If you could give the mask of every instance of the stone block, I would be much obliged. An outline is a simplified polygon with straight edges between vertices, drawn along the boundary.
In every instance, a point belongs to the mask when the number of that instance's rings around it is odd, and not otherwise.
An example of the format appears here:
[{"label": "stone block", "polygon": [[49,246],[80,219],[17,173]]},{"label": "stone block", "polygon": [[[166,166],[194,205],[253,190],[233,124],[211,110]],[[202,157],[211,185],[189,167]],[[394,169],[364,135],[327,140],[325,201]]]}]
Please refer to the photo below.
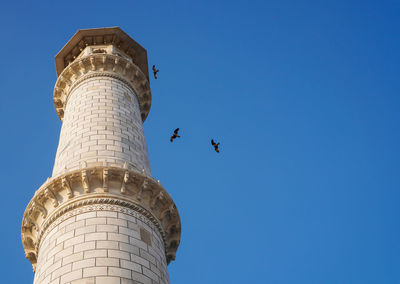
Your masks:
[{"label": "stone block", "polygon": [[[92,233],[96,231],[96,225],[86,225],[86,226],[81,228],[77,228],[75,231],[75,236],[82,235],[80,234],[85,234]],[[83,221],[85,221],[84,219]]]},{"label": "stone block", "polygon": [[[116,218],[107,218],[107,224],[111,225],[115,225],[123,227],[127,227],[127,221],[125,220],[120,219]],[[114,213],[116,213],[115,211]]]},{"label": "stone block", "polygon": [[118,232],[118,226],[114,225],[104,225],[100,224],[96,226],[96,231],[99,232]]},{"label": "stone block", "polygon": [[61,284],[69,283],[70,282],[77,279],[82,278],[82,269],[79,269],[65,274],[61,276],[60,283]]},{"label": "stone block", "polygon": [[119,267],[120,265],[120,260],[117,258],[106,257],[102,258],[96,258],[96,266],[108,266]]},{"label": "stone block", "polygon": [[[83,213],[78,215],[77,217],[76,215],[76,219],[77,221],[85,219],[92,218],[96,217],[96,212],[86,212],[88,213]],[[87,223],[86,221],[86,225],[88,225]]]},{"label": "stone block", "polygon": [[112,258],[116,258],[121,259],[130,260],[130,253],[119,250],[110,250],[112,249],[108,250],[108,256]]},{"label": "stone block", "polygon": [[117,241],[111,241],[107,240],[105,241],[96,241],[96,248],[99,249],[118,249],[119,247],[119,245]]},{"label": "stone block", "polygon": [[76,229],[85,226],[85,222],[84,220],[80,220],[70,224],[65,227],[65,231],[68,232]]},{"label": "stone block", "polygon": [[131,254],[131,261],[139,264],[148,268],[150,268],[150,262],[147,260],[137,255],[133,254]]},{"label": "stone block", "polygon": [[[98,218],[94,218],[86,219],[86,224],[87,226],[92,225],[102,224],[106,224],[106,218],[104,217],[100,217],[102,218],[96,217]],[[97,212],[93,212],[91,213],[95,213]]]},{"label": "stone block", "polygon": [[107,233],[105,232],[97,232],[95,233],[89,233],[84,235],[85,239],[85,241],[102,240],[107,240]]},{"label": "stone block", "polygon": [[121,260],[121,267],[127,269],[129,269],[133,271],[142,272],[141,266],[140,264],[125,260]]},{"label": "stone block", "polygon": [[112,276],[116,276],[126,278],[131,278],[131,272],[130,270],[116,267],[108,267],[108,275]]},{"label": "stone block", "polygon": [[58,261],[57,260],[68,256],[72,254],[73,254],[73,247],[69,247],[67,248],[66,248],[60,251],[54,255],[54,261]]},{"label": "stone block", "polygon": [[54,279],[62,276],[63,275],[69,273],[67,272],[71,272],[72,266],[72,264],[68,264],[64,266],[61,266],[61,267],[57,269],[52,272],[52,279]]},{"label": "stone block", "polygon": [[71,284],[95,284],[95,279],[94,277],[90,277],[88,278],[87,278],[71,281]]},{"label": "stone block", "polygon": [[75,245],[74,248],[74,253],[80,252],[81,251],[92,250],[96,248],[96,242],[94,241],[89,241],[91,242],[87,242]]},{"label": "stone block", "polygon": [[64,242],[64,249],[77,244],[85,242],[84,241],[85,236],[84,235],[80,235],[69,239],[65,241]]},{"label": "stone block", "polygon": [[140,235],[139,232],[136,231],[128,228],[123,227],[119,227],[119,233],[122,234],[123,234],[129,237],[133,237],[137,239],[140,239]]},{"label": "stone block", "polygon": [[78,253],[72,254],[62,258],[62,265],[65,265],[71,263],[76,262],[83,259],[84,252],[78,252]]},{"label": "stone block", "polygon": [[96,284],[120,284],[120,277],[96,277]]},{"label": "stone block", "polygon": [[92,267],[90,268],[84,268],[83,271],[83,277],[100,276],[107,276],[107,267]]},{"label": "stone block", "polygon": [[139,248],[129,244],[124,243],[120,243],[119,249],[122,251],[135,254],[139,254]]},{"label": "stone block", "polygon": [[153,280],[157,282],[159,282],[159,280],[157,274],[156,274],[152,271],[148,269],[145,267],[143,267],[143,274],[147,276]]},{"label": "stone block", "polygon": [[107,233],[107,238],[108,240],[112,240],[122,242],[129,243],[129,237],[127,235],[116,233]]},{"label": "stone block", "polygon": [[84,252],[84,257],[85,259],[92,258],[103,257],[107,257],[107,250],[105,249],[97,249],[93,250],[88,250]]},{"label": "stone block", "polygon": [[140,283],[147,284],[151,284],[153,283],[151,279],[148,277],[140,273],[133,271],[132,272],[132,279],[134,279],[134,280],[139,282]]}]

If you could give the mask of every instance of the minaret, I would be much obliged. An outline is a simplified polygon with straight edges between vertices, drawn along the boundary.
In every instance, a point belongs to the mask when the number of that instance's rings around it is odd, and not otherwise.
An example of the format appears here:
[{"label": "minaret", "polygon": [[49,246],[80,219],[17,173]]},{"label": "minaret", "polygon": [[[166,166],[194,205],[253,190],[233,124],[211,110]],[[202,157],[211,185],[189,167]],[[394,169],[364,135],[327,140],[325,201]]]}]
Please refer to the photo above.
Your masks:
[{"label": "minaret", "polygon": [[61,283],[86,284],[169,283],[167,264],[174,259],[180,240],[180,218],[173,200],[160,183],[152,178],[142,124],[149,112],[151,100],[146,50],[120,29],[116,27],[95,29],[79,30],[55,57],[58,78],[54,90],[54,103],[58,116],[63,122],[52,175],[35,193],[24,213],[22,225],[22,240],[26,256],[32,264],[35,275],[34,284]]}]

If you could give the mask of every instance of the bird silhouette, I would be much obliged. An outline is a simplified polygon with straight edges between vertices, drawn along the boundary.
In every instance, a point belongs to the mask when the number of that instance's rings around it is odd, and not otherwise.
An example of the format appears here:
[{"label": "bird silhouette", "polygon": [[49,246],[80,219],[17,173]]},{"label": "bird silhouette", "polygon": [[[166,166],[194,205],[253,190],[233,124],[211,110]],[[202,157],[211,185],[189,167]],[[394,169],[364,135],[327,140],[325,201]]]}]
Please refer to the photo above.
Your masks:
[{"label": "bird silhouette", "polygon": [[180,138],[180,136],[178,134],[179,128],[175,129],[173,134],[170,139],[170,142],[174,142],[172,141],[176,138]]},{"label": "bird silhouette", "polygon": [[220,145],[219,141],[218,143],[215,143],[213,139],[211,139],[211,144],[214,148],[214,149],[218,154],[220,152],[218,148],[219,144]]},{"label": "bird silhouette", "polygon": [[157,80],[157,73],[159,72],[158,68],[157,70],[154,64],[152,67],[152,68],[155,80],[156,78]]}]

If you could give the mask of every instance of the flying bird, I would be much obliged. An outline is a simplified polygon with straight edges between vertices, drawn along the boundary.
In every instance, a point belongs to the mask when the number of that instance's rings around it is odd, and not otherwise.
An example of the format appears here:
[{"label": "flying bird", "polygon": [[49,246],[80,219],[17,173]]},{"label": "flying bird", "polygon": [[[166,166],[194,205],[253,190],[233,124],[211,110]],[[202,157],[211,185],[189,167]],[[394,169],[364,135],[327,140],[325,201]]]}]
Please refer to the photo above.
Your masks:
[{"label": "flying bird", "polygon": [[157,73],[159,72],[158,68],[157,70],[154,64],[152,67],[152,68],[155,80],[156,78],[157,80]]},{"label": "flying bird", "polygon": [[180,138],[180,136],[178,134],[179,128],[175,129],[173,134],[170,139],[170,142],[174,142],[172,141],[176,138]]},{"label": "flying bird", "polygon": [[214,148],[214,149],[218,154],[220,152],[218,148],[219,144],[220,145],[219,141],[218,143],[215,143],[213,139],[211,139],[211,144]]}]

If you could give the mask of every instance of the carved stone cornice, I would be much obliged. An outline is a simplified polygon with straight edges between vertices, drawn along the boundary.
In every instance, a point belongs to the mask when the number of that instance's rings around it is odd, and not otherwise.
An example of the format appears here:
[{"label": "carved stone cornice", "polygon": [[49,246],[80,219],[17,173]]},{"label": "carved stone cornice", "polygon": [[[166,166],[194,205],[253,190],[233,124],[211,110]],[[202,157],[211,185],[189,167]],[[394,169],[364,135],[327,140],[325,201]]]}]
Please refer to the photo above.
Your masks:
[{"label": "carved stone cornice", "polygon": [[111,77],[122,81],[130,88],[137,97],[141,113],[142,121],[145,120],[149,112],[151,104],[151,92],[148,80],[138,66],[128,59],[117,54],[101,53],[93,53],[77,59],[67,66],[58,77],[54,90],[54,94],[53,98],[56,111],[60,119],[63,120],[65,107],[67,103],[69,96],[73,89],[77,87],[81,82],[89,78],[101,76]]},{"label": "carved stone cornice", "polygon": [[42,238],[54,226],[55,221],[71,211],[84,206],[98,204],[109,205],[112,211],[112,206],[119,206],[140,213],[148,219],[148,225],[158,230],[164,242],[166,258],[168,263],[175,258],[176,251],[180,241],[181,225],[178,211],[172,199],[166,190],[156,181],[139,173],[130,171],[126,168],[110,167],[103,166],[83,169],[70,172],[47,181],[36,191],[34,196],[26,208],[22,223],[22,240],[26,256],[35,268],[38,252]]}]

